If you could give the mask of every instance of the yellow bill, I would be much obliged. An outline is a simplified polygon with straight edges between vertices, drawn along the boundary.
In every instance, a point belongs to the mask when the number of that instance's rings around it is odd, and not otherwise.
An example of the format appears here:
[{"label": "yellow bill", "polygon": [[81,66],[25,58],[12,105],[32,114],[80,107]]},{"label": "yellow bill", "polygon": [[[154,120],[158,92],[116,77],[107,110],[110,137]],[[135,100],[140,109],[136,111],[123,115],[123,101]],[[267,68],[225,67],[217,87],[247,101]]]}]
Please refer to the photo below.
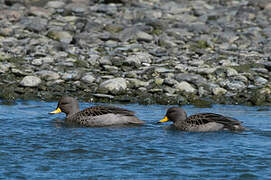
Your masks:
[{"label": "yellow bill", "polygon": [[60,108],[58,107],[57,109],[49,113],[52,114],[56,114],[62,112]]},{"label": "yellow bill", "polygon": [[168,117],[166,116],[165,115],[164,119],[163,119],[158,122],[167,122],[168,121]]}]

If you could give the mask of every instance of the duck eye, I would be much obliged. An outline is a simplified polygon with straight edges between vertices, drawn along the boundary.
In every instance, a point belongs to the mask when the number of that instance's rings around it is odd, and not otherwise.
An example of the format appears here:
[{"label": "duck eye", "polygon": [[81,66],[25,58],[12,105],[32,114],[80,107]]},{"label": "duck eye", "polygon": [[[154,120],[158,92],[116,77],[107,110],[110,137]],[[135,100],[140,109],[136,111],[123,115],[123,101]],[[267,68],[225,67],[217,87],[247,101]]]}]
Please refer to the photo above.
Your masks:
[{"label": "duck eye", "polygon": [[64,105],[68,104],[68,102],[62,102],[59,104]]}]

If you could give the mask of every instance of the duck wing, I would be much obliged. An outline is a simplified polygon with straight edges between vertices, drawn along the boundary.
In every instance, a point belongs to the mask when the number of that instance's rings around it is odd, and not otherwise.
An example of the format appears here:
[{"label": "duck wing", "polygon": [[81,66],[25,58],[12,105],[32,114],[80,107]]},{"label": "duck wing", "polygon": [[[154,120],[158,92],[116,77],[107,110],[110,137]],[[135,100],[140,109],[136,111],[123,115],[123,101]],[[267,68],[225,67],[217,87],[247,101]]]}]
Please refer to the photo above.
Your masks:
[{"label": "duck wing", "polygon": [[75,122],[76,122],[84,126],[95,127],[107,126],[114,125],[119,125],[138,124],[142,124],[145,122],[140,120],[135,116],[134,117],[134,112],[129,110],[117,107],[111,106],[95,106],[93,107],[87,108],[79,112],[78,112],[68,119],[68,121]]},{"label": "duck wing", "polygon": [[108,114],[118,114],[128,116],[134,116],[135,112],[122,108],[111,106],[94,106],[85,109],[79,112],[80,116],[87,116],[85,117],[94,116],[98,116]]},{"label": "duck wing", "polygon": [[242,122],[236,119],[229,117],[224,116],[219,114],[211,113],[201,113],[193,115],[190,116],[186,119],[186,123],[193,125],[202,125],[206,124],[210,122],[214,122],[222,124],[226,127],[230,129],[233,129],[230,127],[234,127],[235,125],[239,126]]}]

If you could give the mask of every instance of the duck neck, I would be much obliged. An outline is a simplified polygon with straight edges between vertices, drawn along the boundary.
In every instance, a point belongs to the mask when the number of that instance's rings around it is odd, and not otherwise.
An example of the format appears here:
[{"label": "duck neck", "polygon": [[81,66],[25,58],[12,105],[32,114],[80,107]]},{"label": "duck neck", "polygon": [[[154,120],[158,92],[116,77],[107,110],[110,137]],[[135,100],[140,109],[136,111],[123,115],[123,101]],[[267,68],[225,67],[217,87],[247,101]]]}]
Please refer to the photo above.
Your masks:
[{"label": "duck neck", "polygon": [[71,108],[70,110],[66,115],[67,118],[80,111],[80,109],[78,103],[75,103]]}]

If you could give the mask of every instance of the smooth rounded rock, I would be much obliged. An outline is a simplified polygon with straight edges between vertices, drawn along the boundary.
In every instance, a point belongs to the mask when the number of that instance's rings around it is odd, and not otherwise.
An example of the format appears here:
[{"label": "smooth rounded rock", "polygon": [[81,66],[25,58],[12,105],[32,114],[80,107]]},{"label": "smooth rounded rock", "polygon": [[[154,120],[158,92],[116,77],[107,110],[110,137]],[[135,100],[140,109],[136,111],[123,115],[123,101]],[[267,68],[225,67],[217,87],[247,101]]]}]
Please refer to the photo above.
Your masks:
[{"label": "smooth rounded rock", "polygon": [[192,85],[185,81],[183,81],[181,82],[176,84],[175,87],[177,90],[182,91],[189,93],[195,93],[196,91],[196,90]]},{"label": "smooth rounded rock", "polygon": [[59,8],[63,8],[65,5],[65,3],[61,1],[50,1],[47,3],[47,7],[52,8],[57,8],[55,9]]},{"label": "smooth rounded rock", "polygon": [[266,85],[264,84],[268,83],[268,80],[262,77],[256,77],[255,80],[254,80],[256,85],[259,86]]},{"label": "smooth rounded rock", "polygon": [[153,37],[149,34],[142,31],[138,31],[136,34],[137,40],[142,41],[144,41],[149,42],[153,40]]},{"label": "smooth rounded rock", "polygon": [[43,71],[38,71],[36,74],[40,76],[40,77],[49,81],[50,80],[56,80],[60,78],[60,75],[58,73],[51,71],[45,70],[41,70]]},{"label": "smooth rounded rock", "polygon": [[125,79],[123,78],[113,78],[115,79],[110,79],[105,81],[100,84],[99,89],[101,91],[109,92],[113,94],[120,94],[125,90],[127,89],[127,83]]},{"label": "smooth rounded rock", "polygon": [[33,76],[25,76],[20,83],[20,85],[24,86],[25,87],[36,87],[41,83],[41,79],[39,77]]},{"label": "smooth rounded rock", "polygon": [[142,81],[137,79],[132,78],[130,79],[129,80],[129,81],[132,87],[138,88],[141,87],[145,87],[149,85],[149,82]]},{"label": "smooth rounded rock", "polygon": [[238,74],[238,73],[235,69],[231,68],[228,68],[226,72],[228,77],[237,76]]},{"label": "smooth rounded rock", "polygon": [[138,53],[134,55],[129,56],[125,59],[125,63],[126,61],[127,63],[132,65],[139,66],[143,63],[151,63],[151,55],[147,53],[141,52]]},{"label": "smooth rounded rock", "polygon": [[96,78],[91,74],[87,74],[85,75],[80,79],[84,82],[87,83],[93,83],[94,82]]},{"label": "smooth rounded rock", "polygon": [[33,65],[39,66],[43,64],[43,63],[42,59],[38,58],[40,59],[35,59],[30,63]]},{"label": "smooth rounded rock", "polygon": [[214,88],[212,92],[213,92],[214,95],[223,95],[227,93],[227,90],[223,88],[217,87],[215,88]]},{"label": "smooth rounded rock", "polygon": [[8,64],[0,63],[0,73],[4,73],[8,71],[10,67],[10,65]]},{"label": "smooth rounded rock", "polygon": [[57,40],[61,42],[66,43],[68,44],[72,41],[73,37],[69,32],[65,31],[50,31],[48,34],[49,37],[55,40]]}]

